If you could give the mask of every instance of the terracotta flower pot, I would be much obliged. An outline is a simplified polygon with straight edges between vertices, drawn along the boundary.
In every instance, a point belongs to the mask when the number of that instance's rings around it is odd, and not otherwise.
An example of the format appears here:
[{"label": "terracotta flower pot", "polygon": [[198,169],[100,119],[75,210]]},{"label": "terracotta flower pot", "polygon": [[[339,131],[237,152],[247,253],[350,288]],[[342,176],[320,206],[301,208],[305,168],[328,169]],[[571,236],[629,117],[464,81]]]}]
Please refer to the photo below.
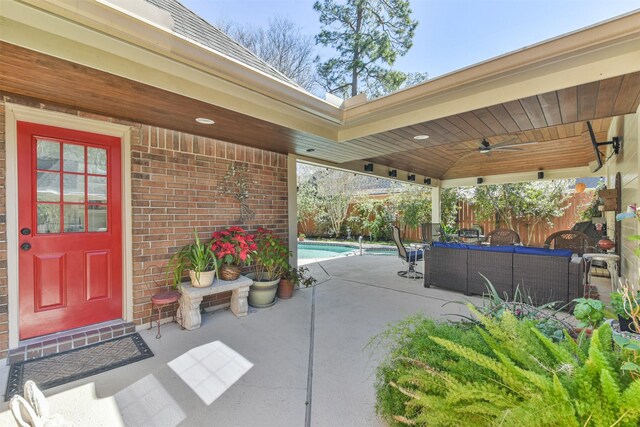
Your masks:
[{"label": "terracotta flower pot", "polygon": [[215,278],[216,270],[200,272],[198,275],[194,270],[189,270],[189,274],[191,282],[191,286],[200,288],[207,287],[212,285]]},{"label": "terracotta flower pot", "polygon": [[288,279],[281,279],[278,288],[277,295],[279,299],[289,299],[292,297],[294,290],[294,285],[292,281]]}]

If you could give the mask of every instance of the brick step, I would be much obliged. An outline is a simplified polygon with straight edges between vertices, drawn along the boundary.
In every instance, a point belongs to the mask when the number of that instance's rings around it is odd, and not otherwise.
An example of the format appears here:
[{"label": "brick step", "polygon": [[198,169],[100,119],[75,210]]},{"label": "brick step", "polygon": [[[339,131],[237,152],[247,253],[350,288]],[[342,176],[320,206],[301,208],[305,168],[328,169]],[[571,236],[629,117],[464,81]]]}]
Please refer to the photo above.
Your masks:
[{"label": "brick step", "polygon": [[131,322],[113,321],[44,336],[31,339],[20,342],[20,346],[14,349],[10,349],[6,360],[8,365],[22,361],[35,359],[73,349],[82,347],[122,336],[133,334],[135,331],[135,324]]}]

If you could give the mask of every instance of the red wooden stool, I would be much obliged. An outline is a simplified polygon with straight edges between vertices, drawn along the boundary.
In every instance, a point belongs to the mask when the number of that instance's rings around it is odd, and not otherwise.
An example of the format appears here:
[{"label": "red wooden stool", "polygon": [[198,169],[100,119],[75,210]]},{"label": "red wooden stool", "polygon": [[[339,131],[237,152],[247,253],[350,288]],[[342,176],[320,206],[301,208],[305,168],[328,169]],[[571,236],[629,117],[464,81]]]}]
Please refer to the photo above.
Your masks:
[{"label": "red wooden stool", "polygon": [[[155,309],[158,313],[157,322],[158,333],[157,331],[156,339],[161,338],[160,326],[161,314],[163,308],[178,302],[181,294],[175,290],[171,290],[164,287],[164,289],[157,292],[151,296],[152,309],[151,310],[152,317],[150,323],[149,330],[153,328],[153,314]],[[150,274],[152,275],[152,279],[155,285],[155,289],[163,287],[158,284],[153,273],[153,269],[158,267],[153,265],[146,267],[144,276],[145,278]],[[145,279],[145,285],[151,294],[153,291]],[[176,321],[176,315],[172,321]]]}]

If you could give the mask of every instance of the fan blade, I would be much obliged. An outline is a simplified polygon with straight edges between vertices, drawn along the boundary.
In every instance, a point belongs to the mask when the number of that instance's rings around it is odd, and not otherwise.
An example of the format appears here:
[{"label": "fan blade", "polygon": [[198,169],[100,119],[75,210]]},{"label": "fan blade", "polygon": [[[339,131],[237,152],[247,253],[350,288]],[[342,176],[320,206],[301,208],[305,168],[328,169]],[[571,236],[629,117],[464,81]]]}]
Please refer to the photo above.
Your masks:
[{"label": "fan blade", "polygon": [[506,143],[496,144],[491,147],[491,149],[503,148],[515,146],[521,146],[538,144],[540,142],[536,141],[531,141],[533,142],[515,143]]},{"label": "fan blade", "polygon": [[515,151],[523,151],[523,149],[512,146],[507,146],[509,147],[496,147],[492,148],[492,152],[494,150]]}]

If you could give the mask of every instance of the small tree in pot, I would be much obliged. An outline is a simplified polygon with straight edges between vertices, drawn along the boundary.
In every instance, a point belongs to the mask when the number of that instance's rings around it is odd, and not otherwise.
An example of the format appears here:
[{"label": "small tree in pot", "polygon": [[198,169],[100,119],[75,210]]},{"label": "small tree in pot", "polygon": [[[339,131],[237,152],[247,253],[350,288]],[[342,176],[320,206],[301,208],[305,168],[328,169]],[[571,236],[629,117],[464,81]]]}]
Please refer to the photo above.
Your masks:
[{"label": "small tree in pot", "polygon": [[287,270],[283,274],[278,287],[278,298],[283,299],[288,299],[292,297],[295,287],[300,286],[309,287],[318,281],[311,276],[305,276],[309,269],[305,267],[293,268],[295,267],[288,266]]},{"label": "small tree in pot", "polygon": [[278,285],[281,276],[288,266],[288,260],[290,253],[287,247],[281,239],[271,231],[260,227],[257,232],[256,241],[257,248],[254,255],[256,263],[255,270],[255,280],[249,291],[249,304],[257,308],[268,307],[274,303]]}]

